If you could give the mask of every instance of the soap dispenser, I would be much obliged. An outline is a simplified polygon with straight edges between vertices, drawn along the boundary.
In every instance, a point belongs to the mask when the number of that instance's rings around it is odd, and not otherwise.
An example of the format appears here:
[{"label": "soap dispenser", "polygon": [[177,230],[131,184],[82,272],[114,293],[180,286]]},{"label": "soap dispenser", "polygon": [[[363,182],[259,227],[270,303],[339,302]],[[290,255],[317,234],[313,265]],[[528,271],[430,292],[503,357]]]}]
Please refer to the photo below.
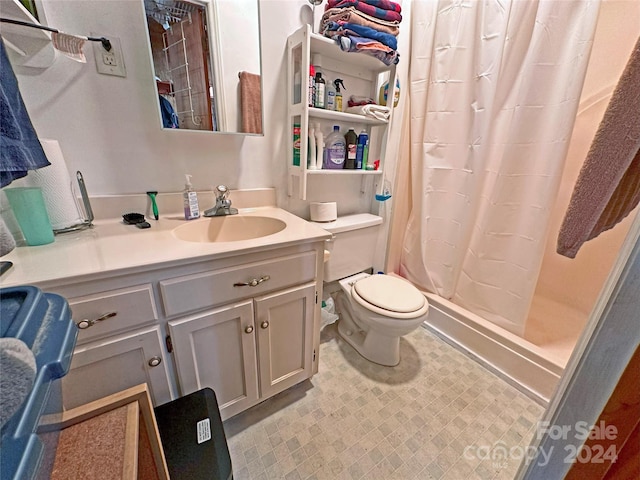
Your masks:
[{"label": "soap dispenser", "polygon": [[198,201],[196,192],[193,189],[191,182],[191,175],[187,174],[185,175],[186,179],[185,188],[183,192],[183,200],[185,220],[190,220],[195,219],[200,217]]}]

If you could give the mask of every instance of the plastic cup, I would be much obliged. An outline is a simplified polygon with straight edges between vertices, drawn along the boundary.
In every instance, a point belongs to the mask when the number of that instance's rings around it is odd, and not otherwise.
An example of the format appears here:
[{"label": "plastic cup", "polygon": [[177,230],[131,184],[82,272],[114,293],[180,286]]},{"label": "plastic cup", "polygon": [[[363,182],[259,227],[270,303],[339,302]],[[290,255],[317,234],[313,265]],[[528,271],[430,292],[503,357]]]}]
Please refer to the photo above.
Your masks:
[{"label": "plastic cup", "polygon": [[53,231],[45,205],[41,189],[37,187],[17,187],[4,189],[10,205],[23,234],[27,245],[34,246],[48,244],[54,242],[54,236]]}]

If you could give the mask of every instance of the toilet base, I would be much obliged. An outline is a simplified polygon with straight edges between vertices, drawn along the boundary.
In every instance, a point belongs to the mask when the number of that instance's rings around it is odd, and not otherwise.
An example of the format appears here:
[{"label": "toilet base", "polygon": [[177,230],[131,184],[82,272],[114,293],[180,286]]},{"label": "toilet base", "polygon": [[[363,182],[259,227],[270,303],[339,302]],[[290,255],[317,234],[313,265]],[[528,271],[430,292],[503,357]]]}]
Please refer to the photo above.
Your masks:
[{"label": "toilet base", "polygon": [[337,303],[339,308],[340,318],[338,321],[338,331],[341,337],[350,345],[362,356],[366,359],[379,365],[392,367],[398,365],[400,361],[399,343],[400,337],[390,337],[379,333],[370,329],[366,332],[362,331],[353,320],[351,307],[347,298],[342,293],[337,296]]}]

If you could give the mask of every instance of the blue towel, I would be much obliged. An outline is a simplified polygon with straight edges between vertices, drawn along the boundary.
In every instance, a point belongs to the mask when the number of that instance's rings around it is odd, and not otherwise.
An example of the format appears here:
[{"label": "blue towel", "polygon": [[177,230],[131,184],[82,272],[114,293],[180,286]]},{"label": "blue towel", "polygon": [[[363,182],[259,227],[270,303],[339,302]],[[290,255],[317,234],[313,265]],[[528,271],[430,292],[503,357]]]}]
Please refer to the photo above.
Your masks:
[{"label": "blue towel", "polygon": [[[388,66],[389,66],[399,63],[399,53],[395,50],[389,50],[389,48],[372,39],[349,35],[337,35],[332,37],[338,44],[342,51],[363,53],[374,57],[378,59]],[[376,48],[375,44],[385,48]]]},{"label": "blue towel", "polygon": [[166,128],[179,128],[179,119],[177,114],[176,114],[172,105],[167,99],[160,95],[159,94],[159,99],[162,119],[163,127]]},{"label": "blue towel", "polygon": [[[326,29],[331,32],[335,31],[340,34],[352,35],[376,40],[394,50],[397,50],[397,40],[395,36],[369,27],[351,23],[328,22]],[[326,36],[332,36],[331,34]]]},{"label": "blue towel", "polygon": [[19,90],[17,80],[6,53],[5,46],[0,36],[0,187],[4,187],[16,179],[26,176],[28,171],[51,165],[46,157],[30,119]]}]

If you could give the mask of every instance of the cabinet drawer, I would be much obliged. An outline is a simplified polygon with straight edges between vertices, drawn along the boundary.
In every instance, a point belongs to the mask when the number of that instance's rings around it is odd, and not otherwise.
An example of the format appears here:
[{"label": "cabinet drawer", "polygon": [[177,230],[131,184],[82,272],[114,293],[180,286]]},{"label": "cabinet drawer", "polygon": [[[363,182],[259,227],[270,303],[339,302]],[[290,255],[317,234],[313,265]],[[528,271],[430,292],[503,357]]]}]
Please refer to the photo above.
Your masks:
[{"label": "cabinet drawer", "polygon": [[[117,290],[108,291],[82,297],[71,298],[69,302],[74,320],[79,327],[78,343],[102,336],[109,335],[153,321],[158,319],[152,288],[150,284],[144,284]],[[87,328],[81,328],[88,323]],[[94,321],[101,318],[104,320]]]},{"label": "cabinet drawer", "polygon": [[[316,252],[307,252],[302,254],[298,254],[220,269],[202,273],[165,280],[160,282],[160,289],[162,296],[162,302],[167,316],[172,316],[250,297],[285,287],[315,279],[316,275]],[[260,279],[268,277],[267,279],[253,286],[234,286],[234,284],[249,282],[254,279]]]}]

